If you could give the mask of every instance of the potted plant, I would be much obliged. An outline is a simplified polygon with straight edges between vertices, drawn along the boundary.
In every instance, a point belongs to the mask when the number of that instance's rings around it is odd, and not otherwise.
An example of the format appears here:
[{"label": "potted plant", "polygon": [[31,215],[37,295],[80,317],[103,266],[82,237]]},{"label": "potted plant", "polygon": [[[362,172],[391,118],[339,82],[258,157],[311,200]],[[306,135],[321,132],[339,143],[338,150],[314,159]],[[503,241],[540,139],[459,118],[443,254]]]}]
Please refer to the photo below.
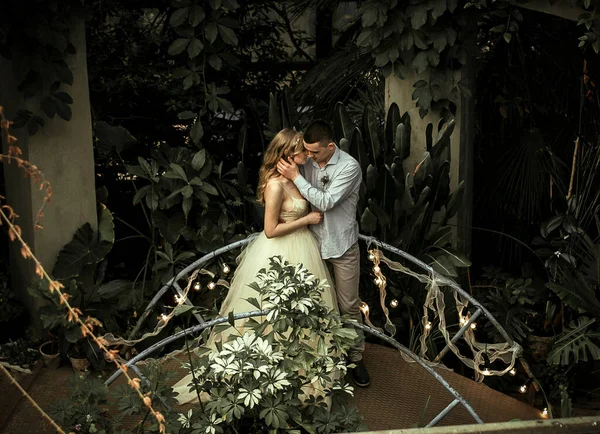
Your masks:
[{"label": "potted plant", "polygon": [[39,348],[39,352],[43,359],[45,367],[58,367],[60,363],[60,354],[58,348],[58,342],[55,336],[48,332],[50,339],[43,341]]}]

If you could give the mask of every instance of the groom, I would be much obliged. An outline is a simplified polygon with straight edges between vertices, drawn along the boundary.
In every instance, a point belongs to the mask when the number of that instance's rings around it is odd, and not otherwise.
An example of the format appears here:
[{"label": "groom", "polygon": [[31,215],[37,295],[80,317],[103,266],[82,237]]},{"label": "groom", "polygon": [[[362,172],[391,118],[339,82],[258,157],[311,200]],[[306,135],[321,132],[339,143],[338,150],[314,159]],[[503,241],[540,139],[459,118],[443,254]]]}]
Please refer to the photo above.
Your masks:
[{"label": "groom", "polygon": [[[360,259],[358,240],[359,229],[356,219],[357,206],[362,175],[359,163],[351,156],[337,147],[334,142],[332,126],[322,120],[315,120],[308,125],[304,134],[304,147],[309,159],[303,168],[304,176],[300,173],[298,166],[292,161],[280,160],[277,166],[278,172],[283,176],[293,181],[300,192],[313,206],[324,213],[322,224],[310,226],[320,242],[322,258],[331,264],[334,272],[338,303],[341,313],[349,315],[360,323],[362,319],[359,307],[359,293]],[[358,386],[365,387],[369,385],[370,378],[362,359],[364,348],[364,337],[361,331],[357,330],[360,337],[349,352],[348,360],[356,366],[352,371],[353,379]]]}]

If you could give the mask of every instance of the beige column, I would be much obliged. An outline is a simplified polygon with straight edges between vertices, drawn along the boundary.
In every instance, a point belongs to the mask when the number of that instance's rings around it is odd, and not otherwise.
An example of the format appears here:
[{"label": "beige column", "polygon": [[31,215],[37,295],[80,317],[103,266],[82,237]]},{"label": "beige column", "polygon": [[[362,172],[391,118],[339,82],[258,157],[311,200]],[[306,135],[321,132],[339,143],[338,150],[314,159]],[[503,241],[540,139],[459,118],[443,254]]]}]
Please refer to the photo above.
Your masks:
[{"label": "beige column", "polygon": [[[473,174],[472,149],[472,116],[472,100],[461,94],[458,102],[455,117],[455,128],[451,136],[450,169],[450,187],[452,192],[463,179],[466,187],[463,199],[463,206],[458,213],[449,223],[455,227],[455,247],[468,253],[470,252],[472,200],[472,178]],[[429,81],[429,76],[427,72],[419,74],[413,71],[409,71],[405,79],[401,79],[394,75],[390,75],[385,81],[385,105],[387,109],[392,102],[398,105],[401,115],[408,111],[411,122],[411,150],[410,155],[404,163],[404,172],[413,171],[421,160],[426,149],[426,128],[429,123],[433,123],[433,140],[434,144],[438,134],[439,114],[430,112],[422,119],[419,114],[419,110],[412,98],[415,83],[420,80]],[[468,74],[469,68],[464,68],[454,73],[454,79],[457,82],[467,78],[472,83],[475,79]]]},{"label": "beige column", "polygon": [[[52,186],[53,194],[51,202],[46,205],[44,218],[41,223],[43,230],[33,230],[37,212],[44,198],[43,193],[29,180],[24,178],[22,170],[13,164],[4,166],[6,186],[7,201],[20,216],[17,221],[28,244],[47,270],[51,271],[61,248],[72,239],[74,232],[87,221],[96,229],[97,224],[95,196],[94,161],[86,54],[85,31],[84,23],[80,20],[72,29],[72,41],[78,53],[66,60],[74,75],[73,86],[62,86],[73,98],[71,121],[65,121],[56,116],[48,121],[34,136],[29,137],[24,129],[11,131],[18,139],[17,143],[23,151],[23,157],[39,167]],[[40,98],[32,98],[25,100],[16,88],[18,81],[14,76],[11,62],[0,59],[0,105],[4,106],[6,117],[13,120],[19,109],[27,109],[38,112]],[[39,305],[27,294],[27,287],[31,280],[38,278],[34,275],[31,261],[21,259],[18,246],[13,242],[10,253],[12,285],[17,295],[28,307],[33,320],[39,324],[36,314]],[[3,144],[3,153],[7,151],[6,144]]]}]

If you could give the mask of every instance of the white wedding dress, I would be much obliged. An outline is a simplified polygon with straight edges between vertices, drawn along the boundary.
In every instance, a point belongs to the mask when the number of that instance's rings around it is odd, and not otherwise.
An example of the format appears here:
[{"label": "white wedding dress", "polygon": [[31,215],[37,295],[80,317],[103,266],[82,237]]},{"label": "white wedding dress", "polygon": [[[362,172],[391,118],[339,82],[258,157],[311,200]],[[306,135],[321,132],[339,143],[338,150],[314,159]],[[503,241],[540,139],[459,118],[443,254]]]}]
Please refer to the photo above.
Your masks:
[{"label": "white wedding dress", "polygon": [[[291,264],[296,264],[300,263],[320,280],[327,280],[330,286],[323,291],[322,300],[339,315],[335,293],[330,275],[324,262],[321,258],[318,240],[308,227],[303,227],[282,237],[267,238],[263,231],[257,237],[242,253],[239,265],[231,282],[229,291],[221,307],[219,314],[226,317],[230,312],[241,313],[257,309],[245,299],[252,298],[260,299],[259,294],[252,288],[247,285],[255,281],[257,273],[264,268],[269,268],[269,258],[279,255]],[[294,221],[308,214],[310,207],[309,202],[302,198],[295,198],[283,187],[293,202],[293,208],[289,211],[280,211],[280,220],[286,222]],[[173,385],[174,391],[178,393],[176,398],[180,404],[197,401],[197,393],[189,391],[192,379],[190,374]],[[214,347],[214,342],[218,340],[226,342],[231,334],[243,335],[246,330],[244,326],[248,319],[236,320],[236,328],[230,327],[217,334],[211,333],[207,343],[208,347]],[[257,316],[256,320],[261,321]]]}]

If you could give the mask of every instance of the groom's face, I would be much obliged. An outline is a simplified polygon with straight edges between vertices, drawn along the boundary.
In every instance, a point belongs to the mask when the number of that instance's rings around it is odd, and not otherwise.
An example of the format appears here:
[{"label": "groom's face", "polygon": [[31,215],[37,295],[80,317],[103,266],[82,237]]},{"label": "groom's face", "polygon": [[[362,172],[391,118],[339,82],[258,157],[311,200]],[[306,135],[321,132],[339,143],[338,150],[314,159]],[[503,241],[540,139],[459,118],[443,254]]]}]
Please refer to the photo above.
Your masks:
[{"label": "groom's face", "polygon": [[314,143],[310,143],[304,142],[304,147],[308,156],[319,165],[327,163],[335,151],[335,147],[332,142],[324,146],[319,142]]}]

